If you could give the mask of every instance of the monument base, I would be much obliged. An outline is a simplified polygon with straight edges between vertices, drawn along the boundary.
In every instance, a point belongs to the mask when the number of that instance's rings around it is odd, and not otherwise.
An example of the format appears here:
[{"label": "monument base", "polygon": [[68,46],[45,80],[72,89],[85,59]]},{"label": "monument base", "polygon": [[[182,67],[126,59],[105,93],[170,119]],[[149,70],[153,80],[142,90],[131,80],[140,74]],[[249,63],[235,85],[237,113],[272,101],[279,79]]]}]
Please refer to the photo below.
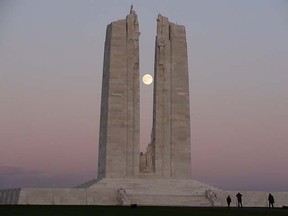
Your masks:
[{"label": "monument base", "polygon": [[136,204],[142,206],[219,206],[222,204],[218,202],[216,193],[220,190],[203,183],[195,180],[185,179],[139,179],[141,178],[133,179],[124,178],[122,179],[116,179],[103,179],[94,184],[91,184],[88,188],[92,190],[98,190],[104,188],[109,188],[114,190],[114,195],[117,194],[116,199],[117,197],[118,204],[123,205],[127,205]]},{"label": "monument base", "polygon": [[[109,179],[105,178],[100,180],[93,180],[83,184],[75,188],[27,188],[0,190],[0,204],[40,205],[97,205],[148,206],[200,206],[204,207],[215,206],[226,206],[226,197],[230,195],[232,199],[231,207],[236,207],[236,195],[239,191],[224,191],[198,181],[190,179],[142,179],[138,178],[134,179],[125,178],[121,179]],[[243,195],[243,207],[268,207],[267,197],[269,192],[240,191]],[[272,192],[276,202],[274,206],[277,207],[287,206],[288,202],[288,192]]]},{"label": "monument base", "polygon": [[100,180],[93,180],[83,184],[75,188],[24,188],[18,189],[0,190],[0,204],[11,204],[34,205],[123,205],[125,206],[137,204],[137,206],[219,206],[222,204],[217,201],[217,196],[216,194],[219,190],[208,185],[195,180],[181,179],[131,179],[127,178],[119,179],[107,179],[105,178]]}]

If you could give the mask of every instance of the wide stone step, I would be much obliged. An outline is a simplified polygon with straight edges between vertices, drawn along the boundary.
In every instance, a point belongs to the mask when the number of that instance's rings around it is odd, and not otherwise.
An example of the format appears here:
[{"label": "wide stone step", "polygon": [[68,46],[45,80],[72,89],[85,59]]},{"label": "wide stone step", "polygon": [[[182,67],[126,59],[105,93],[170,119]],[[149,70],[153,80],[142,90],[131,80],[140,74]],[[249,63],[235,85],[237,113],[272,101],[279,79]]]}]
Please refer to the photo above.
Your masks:
[{"label": "wide stone step", "polygon": [[103,179],[98,182],[97,183],[90,186],[91,188],[96,187],[100,185],[102,185],[114,187],[137,188],[143,188],[143,189],[147,188],[151,188],[156,189],[160,187],[166,187],[169,189],[178,188],[191,188],[195,189],[200,188],[210,188],[217,189],[206,184],[193,180],[174,180],[154,179]]},{"label": "wide stone step", "polygon": [[196,195],[192,196],[184,195],[160,195],[152,194],[154,195],[148,194],[129,194],[128,192],[129,201],[130,199],[131,204],[136,204],[142,206],[156,206],[154,205],[161,206],[210,206],[212,205],[210,201],[203,195]]},{"label": "wide stone step", "polygon": [[128,191],[132,191],[136,192],[140,194],[142,193],[147,194],[164,194],[187,195],[204,195],[207,190],[212,190],[214,191],[219,190],[206,184],[193,180],[176,180],[142,179],[103,179],[96,183],[88,187],[92,189],[94,188],[105,187],[118,189],[123,188]]}]

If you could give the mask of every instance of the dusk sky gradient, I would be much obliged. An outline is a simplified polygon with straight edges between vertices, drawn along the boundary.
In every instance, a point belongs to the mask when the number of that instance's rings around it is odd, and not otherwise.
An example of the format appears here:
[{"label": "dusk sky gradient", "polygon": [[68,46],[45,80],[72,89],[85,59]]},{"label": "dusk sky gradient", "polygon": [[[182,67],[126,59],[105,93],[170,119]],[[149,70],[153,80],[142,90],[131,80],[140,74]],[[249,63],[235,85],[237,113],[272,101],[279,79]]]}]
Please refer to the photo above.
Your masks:
[{"label": "dusk sky gradient", "polygon": [[[156,31],[156,18],[159,13],[168,17],[169,21],[186,26],[189,66],[192,161],[192,177],[222,189],[273,191],[288,191],[288,0],[108,0],[104,1],[98,0],[0,0],[0,188],[19,187],[71,187],[97,177],[97,164],[103,57],[106,26],[113,21],[125,18],[133,4],[139,19],[140,34],[140,69],[141,77],[148,72],[153,75],[154,61],[154,47]],[[152,123],[152,99],[153,85],[144,85],[141,81],[141,150],[143,151],[149,142]]]}]

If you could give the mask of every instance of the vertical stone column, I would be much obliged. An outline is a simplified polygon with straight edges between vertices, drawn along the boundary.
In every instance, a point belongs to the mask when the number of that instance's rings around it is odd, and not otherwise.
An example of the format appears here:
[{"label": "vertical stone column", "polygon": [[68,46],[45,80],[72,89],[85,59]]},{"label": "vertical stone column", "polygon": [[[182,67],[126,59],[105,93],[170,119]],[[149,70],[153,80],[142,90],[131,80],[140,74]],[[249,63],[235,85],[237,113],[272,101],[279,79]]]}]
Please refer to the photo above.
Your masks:
[{"label": "vertical stone column", "polygon": [[139,30],[137,16],[132,7],[130,13],[125,19],[113,22],[107,26],[104,54],[102,87],[101,110],[99,142],[98,171],[98,178],[121,178],[138,175],[139,169],[139,121],[140,119],[139,106],[140,101],[139,94]]},{"label": "vertical stone column", "polygon": [[135,11],[131,8],[130,14],[126,18],[126,33],[127,47],[126,45],[127,53],[127,105],[128,109],[127,122],[127,133],[126,158],[127,165],[126,166],[126,172],[127,176],[133,176],[138,175],[139,171],[139,163],[140,141],[139,143],[140,135],[140,95],[139,72],[139,34],[140,36],[138,20]]},{"label": "vertical stone column", "polygon": [[191,154],[190,131],[190,117],[189,94],[188,62],[187,57],[187,49],[185,27],[178,25],[169,22],[168,18],[159,15],[157,19],[157,32],[155,48],[155,62],[153,116],[152,140],[151,142],[154,149],[154,172],[157,177],[170,178],[191,178]]},{"label": "vertical stone column", "polygon": [[171,122],[170,115],[171,105],[170,101],[171,87],[170,89],[171,81],[170,72],[171,68],[170,59],[170,50],[169,27],[169,23],[168,18],[159,15],[157,19],[157,31],[155,51],[155,73],[154,77],[155,79],[154,86],[153,119],[152,145],[154,146],[155,151],[154,155],[155,159],[155,164],[154,168],[156,176],[165,177],[171,177],[171,144],[169,140],[171,135],[170,134]]},{"label": "vertical stone column", "polygon": [[189,91],[188,61],[187,54],[186,32],[185,27],[180,25],[172,24],[171,22],[170,27],[171,53],[171,124],[171,139],[172,147],[171,145],[172,157],[172,177],[181,178],[191,178],[191,141],[190,114]]}]

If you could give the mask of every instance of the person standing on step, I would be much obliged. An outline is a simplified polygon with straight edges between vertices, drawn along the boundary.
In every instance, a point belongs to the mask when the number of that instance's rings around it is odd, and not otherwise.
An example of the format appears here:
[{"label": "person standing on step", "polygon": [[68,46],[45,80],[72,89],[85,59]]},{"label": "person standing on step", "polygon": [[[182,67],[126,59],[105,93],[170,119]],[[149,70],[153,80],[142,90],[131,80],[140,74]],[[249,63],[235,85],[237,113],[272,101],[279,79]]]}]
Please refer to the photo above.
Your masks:
[{"label": "person standing on step", "polygon": [[242,202],[242,194],[238,192],[236,196],[237,198],[238,207],[242,207],[241,208],[243,207]]},{"label": "person standing on step", "polygon": [[274,198],[270,192],[268,196],[269,208],[271,208],[271,205],[273,209],[274,207],[274,202],[275,204]]},{"label": "person standing on step", "polygon": [[232,201],[230,195],[228,195],[228,197],[226,199],[228,207],[229,208]]}]

